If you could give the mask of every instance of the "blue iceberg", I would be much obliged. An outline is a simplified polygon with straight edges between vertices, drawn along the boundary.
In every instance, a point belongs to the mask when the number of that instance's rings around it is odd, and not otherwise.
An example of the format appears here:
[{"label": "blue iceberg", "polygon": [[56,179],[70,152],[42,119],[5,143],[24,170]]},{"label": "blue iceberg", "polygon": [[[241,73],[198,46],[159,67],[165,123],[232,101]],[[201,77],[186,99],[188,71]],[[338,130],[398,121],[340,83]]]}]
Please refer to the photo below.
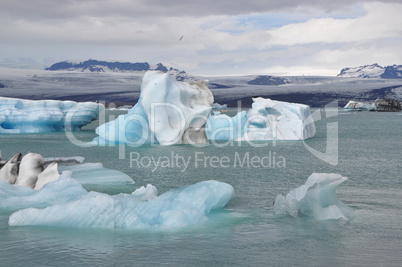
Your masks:
[{"label": "blue iceberg", "polygon": [[54,226],[121,229],[166,228],[174,228],[192,226],[206,221],[211,210],[222,209],[234,195],[234,190],[231,185],[216,181],[210,180],[176,189],[165,193],[157,197],[152,193],[155,189],[151,186],[147,186],[148,197],[144,198],[144,189],[140,189],[140,192],[131,194],[121,194],[113,196],[96,192],[80,193],[77,200],[61,204],[56,204],[43,209],[31,208],[20,210],[12,214],[9,219],[9,226],[32,225]]},{"label": "blue iceberg", "polygon": [[141,95],[137,104],[127,113],[110,122],[100,125],[96,130],[98,137],[93,140],[94,144],[120,143],[136,146],[144,144],[174,145],[179,144],[203,144],[213,140],[259,141],[270,140],[303,140],[313,137],[316,132],[314,122],[311,116],[309,106],[301,104],[283,102],[259,97],[253,99],[252,108],[247,112],[243,111],[232,117],[222,114],[211,115],[213,99],[213,95],[203,80],[192,84],[176,81],[171,75],[161,72],[149,71],[145,73],[141,87]]},{"label": "blue iceberg", "polygon": [[14,211],[32,207],[41,208],[51,206],[55,204],[60,204],[76,200],[87,194],[87,192],[79,182],[71,178],[71,172],[65,171],[62,174],[58,180],[49,183],[45,185],[39,190],[35,190],[29,187],[14,185],[0,180],[0,211]]},{"label": "blue iceberg", "polygon": [[114,120],[99,126],[95,131],[99,136],[92,141],[97,144],[114,143],[119,143],[135,145],[139,145],[152,143],[163,145],[185,144],[192,143],[198,144],[207,142],[204,129],[205,124],[212,109],[213,97],[211,92],[204,81],[200,81],[191,84],[183,82],[176,81],[173,76],[163,72],[157,71],[149,71],[145,73],[141,87],[141,95],[137,104],[126,114],[120,116]]},{"label": "blue iceberg", "polygon": [[49,132],[72,131],[77,131],[97,118],[100,111],[104,109],[103,105],[92,102],[87,102],[79,103],[72,101],[44,100],[29,100],[13,98],[0,97],[0,133],[9,133],[13,134],[20,133],[40,133]]}]

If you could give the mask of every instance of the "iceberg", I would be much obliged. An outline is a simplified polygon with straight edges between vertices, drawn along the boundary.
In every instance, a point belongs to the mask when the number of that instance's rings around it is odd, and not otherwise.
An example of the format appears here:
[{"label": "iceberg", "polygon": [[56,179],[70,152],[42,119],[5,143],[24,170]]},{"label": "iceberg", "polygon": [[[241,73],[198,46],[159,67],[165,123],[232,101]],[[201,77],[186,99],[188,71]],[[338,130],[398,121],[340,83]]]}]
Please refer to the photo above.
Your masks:
[{"label": "iceberg", "polygon": [[189,83],[176,81],[170,74],[159,71],[147,71],[144,75],[141,87],[141,94],[138,103],[126,114],[120,116],[114,120],[99,126],[95,131],[99,136],[92,141],[99,144],[108,143],[143,144],[153,143],[163,145],[186,144],[190,143],[195,144],[207,142],[204,127],[212,108],[213,96],[211,92],[204,81],[198,81],[191,84]]},{"label": "iceberg", "polygon": [[16,153],[12,158],[5,162],[2,162],[0,157],[0,181],[4,181],[13,184],[16,182],[18,176],[19,168],[19,164],[21,160],[22,156],[22,153]]},{"label": "iceberg", "polygon": [[336,195],[336,188],[342,183],[347,180],[347,177],[343,177],[339,174],[313,173],[307,180],[305,184],[291,191],[285,195],[278,194],[274,202],[273,210],[276,215],[289,215],[294,217],[301,216],[307,216],[319,220],[342,219],[347,221],[353,216],[353,210],[342,202]]},{"label": "iceberg", "polygon": [[179,144],[204,144],[211,140],[261,141],[266,140],[303,140],[313,137],[316,132],[315,125],[310,113],[310,107],[306,105],[276,101],[259,97],[253,99],[254,103],[248,112],[242,111],[233,117],[218,113],[211,115],[214,97],[204,81],[198,81],[192,84],[175,80],[171,75],[158,71],[147,71],[144,76],[141,88],[141,95],[137,104],[125,115],[121,115],[114,120],[103,124],[96,128],[97,137],[91,142],[94,144],[103,145],[111,143],[127,144],[135,146],[146,144],[172,145]]},{"label": "iceberg", "polygon": [[228,106],[227,108],[227,104],[225,104],[213,103],[212,105],[212,109],[215,110],[227,110]]},{"label": "iceberg", "polygon": [[228,115],[219,113],[214,115],[209,116],[206,129],[206,133],[208,140],[217,140],[221,141],[232,140],[237,140],[241,139],[244,135],[246,122],[247,122],[247,112],[242,111],[237,113],[234,117],[229,117]]},{"label": "iceberg", "polygon": [[51,162],[46,168],[45,170],[38,175],[37,181],[35,185],[34,190],[39,190],[43,188],[43,186],[51,182],[58,180],[60,176],[58,172],[58,166],[57,162]]},{"label": "iceberg", "polygon": [[42,208],[56,204],[60,204],[79,199],[88,192],[82,187],[82,185],[75,180],[71,178],[71,172],[65,171],[62,174],[58,180],[46,184],[39,190],[35,190],[29,187],[14,185],[0,180],[0,211],[6,210],[11,211],[33,207]]},{"label": "iceberg", "polygon": [[[176,189],[165,193],[157,197],[151,197],[151,199],[140,199],[138,195],[144,195],[146,190],[142,189],[131,194],[121,194],[113,196],[96,192],[90,192],[83,195],[77,200],[61,204],[56,204],[43,209],[31,208],[20,210],[12,214],[9,219],[9,226],[34,225],[94,228],[125,229],[164,228],[173,228],[193,226],[203,222],[208,219],[207,215],[213,210],[220,209],[224,207],[234,194],[234,190],[232,186],[228,184],[212,180],[210,180]],[[154,188],[148,184],[149,191],[154,193]]]},{"label": "iceberg", "polygon": [[17,185],[24,186],[32,188],[34,188],[38,180],[38,176],[45,170],[44,165],[45,165],[45,161],[41,154],[33,153],[29,153],[24,156],[23,156],[21,161],[19,164],[19,169],[17,178],[15,184]]},{"label": "iceberg", "polygon": [[[0,179],[0,210],[15,210],[32,207],[46,207],[55,204],[60,204],[76,200],[88,192],[81,185],[93,184],[102,185],[129,184],[134,184],[134,181],[127,175],[119,171],[105,168],[101,163],[77,163],[76,161],[84,162],[84,158],[78,157],[43,158],[40,154],[29,153],[23,157],[20,166],[20,173],[17,173],[17,182],[13,184],[4,179]],[[157,195],[157,189],[149,184],[146,188],[141,188],[134,192],[138,199],[145,200],[151,199]],[[21,153],[17,153],[10,161],[16,157],[21,158]],[[49,165],[42,171],[38,172],[45,164]],[[17,183],[21,174],[23,181]],[[56,159],[59,161],[49,161],[49,159]],[[1,175],[4,168],[0,168]],[[26,170],[21,173],[21,168]],[[21,167],[22,164],[26,165]]]},{"label": "iceberg", "polygon": [[13,98],[0,97],[0,133],[9,133],[13,134],[20,133],[40,133],[49,132],[72,131],[77,131],[97,118],[100,111],[105,107],[101,104],[90,102],[79,103],[72,101],[44,100],[29,100]]},{"label": "iceberg", "polygon": [[374,111],[376,110],[376,106],[375,103],[363,102],[355,101],[351,100],[345,105],[344,110],[347,111],[360,111],[365,110]]},{"label": "iceberg", "polygon": [[242,141],[277,140],[302,140],[310,138],[314,136],[316,132],[315,125],[311,115],[309,106],[301,104],[278,101],[258,97],[253,99],[252,107],[248,112],[242,111],[232,118],[224,114],[217,114],[209,116],[207,127],[207,136],[209,140],[231,140]]},{"label": "iceberg", "polygon": [[119,184],[134,184],[134,182],[128,175],[116,170],[104,168],[102,163],[83,163],[85,159],[82,157],[54,157],[44,158],[41,154],[29,153],[22,157],[22,153],[18,153],[6,162],[0,162],[0,180],[8,183],[31,188],[36,190],[40,190],[48,183],[58,180],[62,171],[69,171],[74,179],[78,181],[82,184],[104,184],[108,185]]},{"label": "iceberg", "polygon": [[146,187],[142,186],[138,189],[133,192],[132,195],[136,197],[138,200],[143,201],[147,201],[152,200],[156,198],[158,194],[157,188],[154,186],[148,183]]}]

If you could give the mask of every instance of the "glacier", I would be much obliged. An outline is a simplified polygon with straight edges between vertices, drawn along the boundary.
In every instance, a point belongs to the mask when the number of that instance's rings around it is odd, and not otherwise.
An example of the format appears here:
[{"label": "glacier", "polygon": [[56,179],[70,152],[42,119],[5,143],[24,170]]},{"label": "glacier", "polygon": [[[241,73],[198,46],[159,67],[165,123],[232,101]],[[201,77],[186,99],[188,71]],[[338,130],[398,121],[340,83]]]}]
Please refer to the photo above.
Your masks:
[{"label": "glacier", "polygon": [[[29,208],[16,211],[9,217],[9,226],[34,225],[92,228],[125,229],[161,228],[166,229],[193,226],[208,220],[207,215],[213,210],[222,209],[234,195],[234,189],[230,184],[209,180],[169,191],[159,196],[155,196],[155,188],[150,184],[145,188],[141,188],[131,194],[119,194],[113,196],[92,191],[88,192],[77,191],[76,200],[52,205],[43,209],[35,208]],[[73,178],[61,177],[59,183],[67,180],[74,186],[80,186]],[[69,192],[69,187],[66,182],[65,192]],[[54,194],[48,190],[47,194]],[[52,182],[46,187],[49,189]],[[140,197],[149,194],[144,198]]]},{"label": "glacier", "polygon": [[336,194],[337,187],[342,183],[347,180],[347,177],[343,177],[342,175],[333,173],[314,173],[309,176],[305,184],[292,190],[285,195],[278,194],[274,202],[273,210],[275,215],[289,215],[294,217],[303,216],[311,217],[317,220],[336,220],[341,219],[347,221],[353,217],[353,209],[343,203]]},{"label": "glacier", "polygon": [[309,106],[301,104],[278,101],[257,97],[253,99],[252,108],[247,112],[243,111],[239,112],[235,117],[230,117],[224,114],[216,114],[209,117],[206,129],[207,131],[207,136],[209,140],[224,140],[247,141],[278,140],[302,140],[310,138],[314,136],[316,132],[314,121],[311,115]]},{"label": "glacier", "polygon": [[92,141],[99,144],[110,143],[141,144],[146,144],[153,143],[163,145],[186,144],[193,143],[195,144],[207,142],[204,127],[212,108],[213,96],[211,92],[204,81],[198,81],[191,84],[189,83],[176,81],[172,75],[159,71],[147,71],[144,75],[141,87],[141,94],[138,102],[127,114],[119,116],[117,119],[101,125],[95,130],[99,136]]},{"label": "glacier", "polygon": [[29,100],[14,98],[0,97],[0,133],[8,133],[12,134],[21,133],[40,133],[49,132],[72,131],[77,131],[97,118],[100,111],[105,108],[102,104],[91,102],[85,102],[79,103],[72,101],[46,100]]}]

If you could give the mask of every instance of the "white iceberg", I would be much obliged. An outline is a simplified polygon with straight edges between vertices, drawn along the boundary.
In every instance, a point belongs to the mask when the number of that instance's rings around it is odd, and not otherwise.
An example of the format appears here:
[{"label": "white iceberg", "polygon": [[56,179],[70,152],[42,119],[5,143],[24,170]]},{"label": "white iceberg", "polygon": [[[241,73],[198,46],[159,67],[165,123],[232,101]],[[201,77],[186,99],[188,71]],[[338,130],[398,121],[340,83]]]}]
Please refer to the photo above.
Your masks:
[{"label": "white iceberg", "polygon": [[360,111],[365,110],[374,111],[376,110],[376,106],[375,103],[367,102],[362,102],[350,100],[346,105],[345,104],[344,110],[349,111]]},{"label": "white iceberg", "polygon": [[13,98],[0,97],[0,133],[38,133],[67,131],[78,131],[82,127],[88,124],[96,118],[104,106],[100,104],[92,102],[87,102],[79,103],[72,101],[44,100],[29,100]]},{"label": "white iceberg", "polygon": [[102,163],[83,163],[85,159],[79,156],[73,157],[52,157],[44,158],[41,154],[29,153],[22,157],[22,153],[18,153],[6,162],[0,162],[0,180],[8,183],[31,188],[37,190],[41,190],[46,184],[59,179],[61,172],[65,171],[69,171],[74,179],[83,184],[103,184],[107,185],[120,184],[134,184],[134,182],[128,175],[116,170],[104,168]]},{"label": "white iceberg", "polygon": [[142,186],[134,191],[132,194],[134,196],[139,200],[142,201],[148,201],[157,198],[158,194],[158,192],[156,187],[148,183],[146,187]]},{"label": "white iceberg", "polygon": [[207,216],[211,210],[223,208],[234,195],[234,191],[232,186],[228,184],[211,180],[176,189],[165,193],[156,198],[145,201],[140,200],[136,194],[121,194],[113,196],[101,193],[93,192],[89,192],[77,200],[63,204],[58,204],[42,209],[31,208],[17,211],[10,216],[9,221],[9,226],[28,225],[61,226],[76,227],[103,228],[135,229],[150,228],[171,228],[191,226],[198,224],[207,220]]},{"label": "white iceberg", "polygon": [[252,107],[247,113],[244,111],[240,112],[233,118],[223,114],[210,115],[207,126],[207,135],[210,140],[230,140],[247,141],[270,140],[302,140],[310,138],[314,136],[316,132],[315,125],[310,112],[310,107],[306,105],[272,100],[259,97],[253,99]]},{"label": "white iceberg", "polygon": [[207,143],[204,127],[212,108],[213,96],[203,80],[192,84],[177,81],[169,74],[158,71],[149,71],[145,73],[141,87],[141,95],[139,101],[128,113],[98,127],[95,132],[100,136],[93,141],[100,144],[109,142],[114,143],[136,144],[157,143],[163,145],[167,145],[191,143]]},{"label": "white iceberg", "polygon": [[313,173],[307,180],[305,184],[291,191],[285,195],[278,194],[275,200],[273,209],[274,213],[278,215],[305,216],[313,217],[317,220],[341,219],[348,220],[353,216],[353,210],[342,202],[336,195],[336,188],[347,179],[339,174]]},{"label": "white iceberg", "polygon": [[[0,179],[0,210],[15,210],[32,207],[46,207],[55,204],[65,203],[78,198],[87,193],[81,185],[97,185],[134,184],[134,182],[128,175],[116,170],[106,168],[100,163],[77,163],[77,161],[83,162],[85,158],[79,157],[43,158],[40,154],[28,153],[23,159],[21,162],[17,180],[23,174],[25,183],[19,183],[11,184],[8,180]],[[137,198],[145,200],[152,199],[152,194],[157,195],[157,190],[151,186],[147,186],[142,192],[139,188],[136,192]],[[25,158],[29,160],[27,166],[22,166]],[[42,170],[44,164],[48,164],[46,168],[38,173],[36,169]],[[48,161],[55,158],[58,161]],[[17,156],[21,157],[19,152]],[[43,161],[42,165],[38,164]],[[21,172],[24,168],[24,173]]]}]

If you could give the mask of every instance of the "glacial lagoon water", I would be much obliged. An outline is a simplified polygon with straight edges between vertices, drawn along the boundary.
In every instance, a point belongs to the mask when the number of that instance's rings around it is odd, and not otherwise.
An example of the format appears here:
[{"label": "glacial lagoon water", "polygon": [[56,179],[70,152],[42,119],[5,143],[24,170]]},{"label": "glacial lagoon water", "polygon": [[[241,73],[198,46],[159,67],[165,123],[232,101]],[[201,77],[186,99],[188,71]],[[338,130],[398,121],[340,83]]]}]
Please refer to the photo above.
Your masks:
[{"label": "glacial lagoon water", "polygon": [[[235,196],[223,210],[215,211],[208,216],[208,221],[194,227],[174,229],[116,230],[28,226],[12,227],[7,224],[11,212],[0,211],[0,252],[1,266],[127,266],[166,265],[183,266],[400,266],[402,262],[401,248],[402,240],[402,113],[346,112],[339,110],[339,115],[327,119],[322,111],[322,119],[316,122],[317,134],[313,139],[302,141],[289,141],[256,143],[262,147],[256,147],[246,143],[227,143],[220,147],[213,145],[198,147],[183,145],[165,147],[157,146],[127,147],[112,146],[98,147],[82,147],[73,145],[64,133],[8,135],[0,135],[0,149],[2,158],[8,158],[18,152],[37,152],[47,157],[74,156],[85,156],[85,162],[101,162],[104,167],[121,171],[133,178],[135,185],[85,185],[86,189],[110,194],[129,193],[149,182],[158,188],[159,193],[201,181],[213,179],[231,184],[235,191]],[[273,201],[278,193],[286,193],[304,183],[312,172],[339,173],[350,178],[339,187],[337,192],[340,199],[355,210],[355,217],[348,221],[317,221],[308,217],[274,216],[273,211]],[[306,146],[325,153],[328,123],[335,123],[338,127],[338,163],[334,166],[324,161],[309,151]],[[187,169],[180,163],[162,168],[147,163],[151,157],[183,157],[189,161]],[[91,130],[74,133],[76,139],[83,142],[90,141],[96,134]],[[210,159],[214,156],[220,159],[224,157],[228,159],[223,167]],[[247,157],[265,158],[263,163],[247,161]]]}]

